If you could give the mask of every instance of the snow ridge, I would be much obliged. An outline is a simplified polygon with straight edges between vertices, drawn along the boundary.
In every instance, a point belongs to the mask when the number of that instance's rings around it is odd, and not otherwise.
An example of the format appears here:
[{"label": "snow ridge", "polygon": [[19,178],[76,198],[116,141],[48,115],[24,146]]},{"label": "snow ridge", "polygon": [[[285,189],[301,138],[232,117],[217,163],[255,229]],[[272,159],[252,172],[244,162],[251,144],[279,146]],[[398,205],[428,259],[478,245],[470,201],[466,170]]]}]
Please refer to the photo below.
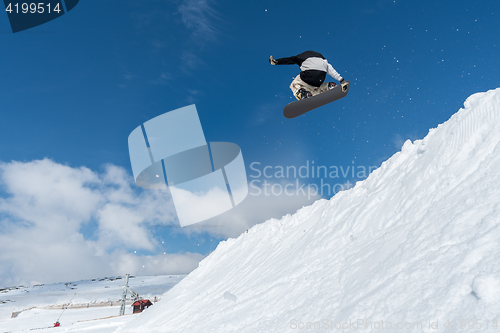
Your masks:
[{"label": "snow ridge", "polygon": [[270,220],[253,228],[239,237],[221,243],[213,253],[201,262],[199,267],[163,296],[163,300],[121,328],[118,332],[134,332],[138,329],[160,332],[293,332],[305,329],[375,332],[393,331],[398,326],[417,332],[431,331],[435,332],[456,331],[462,319],[473,321],[474,325],[500,324],[500,190],[500,88],[468,97],[462,108],[446,122],[431,130],[423,140],[407,141],[399,152],[386,161],[365,180],[348,191],[340,192],[330,200],[321,200],[279,220]]}]

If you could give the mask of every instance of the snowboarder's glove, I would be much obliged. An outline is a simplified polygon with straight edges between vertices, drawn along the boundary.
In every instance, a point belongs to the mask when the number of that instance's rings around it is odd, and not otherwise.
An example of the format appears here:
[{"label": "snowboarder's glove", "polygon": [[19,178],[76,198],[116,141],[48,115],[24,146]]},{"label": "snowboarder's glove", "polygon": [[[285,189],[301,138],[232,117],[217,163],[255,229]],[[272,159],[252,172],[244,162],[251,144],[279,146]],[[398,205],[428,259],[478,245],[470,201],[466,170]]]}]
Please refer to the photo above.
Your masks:
[{"label": "snowboarder's glove", "polygon": [[276,65],[277,63],[277,61],[273,58],[272,54],[269,59],[270,64],[272,65]]},{"label": "snowboarder's glove", "polygon": [[342,91],[345,92],[348,90],[348,84],[344,79],[343,77],[340,81],[341,87],[342,87]]}]

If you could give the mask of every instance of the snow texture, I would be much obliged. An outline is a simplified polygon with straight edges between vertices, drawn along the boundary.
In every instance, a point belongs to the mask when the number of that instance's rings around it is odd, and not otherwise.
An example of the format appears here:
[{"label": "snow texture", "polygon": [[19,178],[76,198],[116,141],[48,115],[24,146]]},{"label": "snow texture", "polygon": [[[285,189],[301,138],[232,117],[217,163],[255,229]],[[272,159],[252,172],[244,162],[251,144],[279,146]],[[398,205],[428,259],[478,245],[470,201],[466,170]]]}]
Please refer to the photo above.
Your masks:
[{"label": "snow texture", "polygon": [[497,331],[490,326],[500,321],[500,105],[500,88],[468,97],[462,108],[446,122],[434,129],[422,140],[405,143],[400,151],[385,162],[366,179],[347,191],[341,192],[329,200],[321,200],[279,220],[273,219],[254,227],[237,238],[222,242],[213,253],[202,261],[197,269],[164,295],[162,301],[120,327],[116,332],[282,332],[334,330],[338,331],[385,332],[405,327],[407,332],[454,332],[460,330],[461,320],[467,320],[467,324],[482,325],[481,331]]}]

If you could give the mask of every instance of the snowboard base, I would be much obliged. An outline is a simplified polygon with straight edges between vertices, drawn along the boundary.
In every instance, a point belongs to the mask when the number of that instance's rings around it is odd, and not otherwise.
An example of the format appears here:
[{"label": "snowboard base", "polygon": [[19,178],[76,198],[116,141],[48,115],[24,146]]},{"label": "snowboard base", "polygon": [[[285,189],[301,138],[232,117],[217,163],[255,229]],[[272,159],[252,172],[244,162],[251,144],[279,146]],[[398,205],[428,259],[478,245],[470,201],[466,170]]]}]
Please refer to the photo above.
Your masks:
[{"label": "snowboard base", "polygon": [[323,93],[301,100],[296,101],[292,102],[285,106],[283,113],[286,118],[294,118],[301,115],[314,109],[342,98],[346,96],[349,90],[350,81],[346,81],[345,88],[343,89],[342,85],[339,84],[332,89]]}]

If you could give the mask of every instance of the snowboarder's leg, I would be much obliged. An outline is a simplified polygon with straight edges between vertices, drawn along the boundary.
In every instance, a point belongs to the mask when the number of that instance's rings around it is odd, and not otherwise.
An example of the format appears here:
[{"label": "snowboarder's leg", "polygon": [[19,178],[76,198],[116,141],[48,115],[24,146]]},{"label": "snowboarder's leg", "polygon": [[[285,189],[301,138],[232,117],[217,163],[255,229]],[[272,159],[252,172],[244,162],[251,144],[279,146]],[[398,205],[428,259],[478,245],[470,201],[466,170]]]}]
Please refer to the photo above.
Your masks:
[{"label": "snowboarder's leg", "polygon": [[[333,88],[334,87],[331,87],[332,82],[323,82],[320,87],[316,87],[308,85],[310,88],[310,92],[311,92],[313,96],[320,94],[329,90]],[[333,85],[335,85],[334,82]]]},{"label": "snowboarder's leg", "polygon": [[313,95],[316,95],[327,91],[331,89],[330,86],[330,82],[323,82],[320,87],[317,87],[313,93]]},{"label": "snowboarder's leg", "polygon": [[292,90],[294,96],[299,100],[300,100],[304,97],[301,96],[310,96],[315,94],[311,91],[317,88],[315,87],[314,87],[304,82],[300,77],[300,75],[297,75],[294,79],[290,85],[290,89]]}]

